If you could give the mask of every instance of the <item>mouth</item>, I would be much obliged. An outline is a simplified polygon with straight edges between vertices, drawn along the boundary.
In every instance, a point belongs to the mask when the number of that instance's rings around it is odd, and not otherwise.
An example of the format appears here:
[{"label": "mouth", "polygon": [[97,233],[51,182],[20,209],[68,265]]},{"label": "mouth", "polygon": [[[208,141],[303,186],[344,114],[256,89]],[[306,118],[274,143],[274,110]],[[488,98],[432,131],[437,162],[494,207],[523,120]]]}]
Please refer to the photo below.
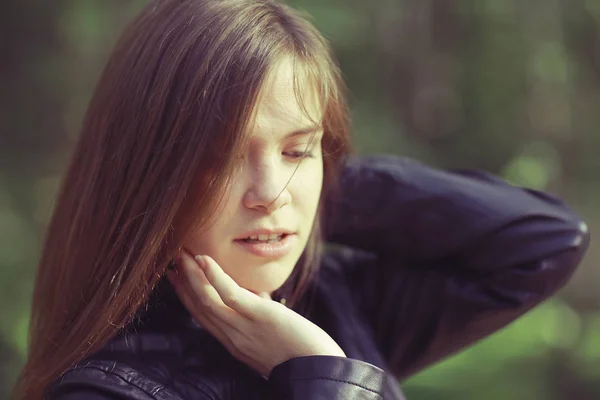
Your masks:
[{"label": "mouth", "polygon": [[255,256],[270,258],[279,258],[289,253],[295,246],[297,242],[297,234],[281,233],[282,234],[261,235],[251,236],[244,238],[233,240],[243,250]]},{"label": "mouth", "polygon": [[278,234],[268,234],[252,235],[245,238],[239,239],[235,239],[237,240],[252,244],[269,243],[276,243],[280,242],[286,238],[290,234],[284,233]]}]

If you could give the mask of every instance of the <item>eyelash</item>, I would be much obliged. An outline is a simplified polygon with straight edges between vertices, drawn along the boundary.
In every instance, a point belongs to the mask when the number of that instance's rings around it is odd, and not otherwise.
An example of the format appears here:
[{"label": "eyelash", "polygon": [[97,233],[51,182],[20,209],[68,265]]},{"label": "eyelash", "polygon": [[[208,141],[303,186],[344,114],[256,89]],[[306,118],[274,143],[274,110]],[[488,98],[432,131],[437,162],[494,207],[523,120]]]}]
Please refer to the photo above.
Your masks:
[{"label": "eyelash", "polygon": [[288,152],[284,152],[283,154],[294,159],[314,158],[314,154],[312,152],[308,151],[292,151]]}]

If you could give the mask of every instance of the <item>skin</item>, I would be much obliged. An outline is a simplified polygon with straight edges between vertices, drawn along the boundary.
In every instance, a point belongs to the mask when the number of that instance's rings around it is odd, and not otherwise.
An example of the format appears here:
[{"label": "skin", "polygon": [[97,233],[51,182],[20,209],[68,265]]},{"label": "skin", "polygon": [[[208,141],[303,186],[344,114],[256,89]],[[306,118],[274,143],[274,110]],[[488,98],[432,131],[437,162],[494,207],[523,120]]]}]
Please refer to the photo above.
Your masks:
[{"label": "skin", "polygon": [[344,352],[334,340],[317,325],[279,303],[271,300],[267,293],[258,295],[237,285],[211,257],[198,255],[194,258],[185,250],[176,271],[168,271],[168,277],[180,299],[192,316],[207,330],[222,343],[233,356],[259,373],[264,377],[268,377],[275,366],[293,358],[312,355],[346,357]]},{"label": "skin", "polygon": [[[337,343],[318,326],[281,304],[271,300],[270,294],[281,286],[289,276],[306,246],[317,211],[323,180],[323,164],[321,148],[322,130],[289,136],[293,132],[305,130],[321,120],[322,110],[310,85],[304,84],[302,88],[307,116],[298,102],[294,92],[292,63],[284,59],[276,66],[264,85],[255,112],[249,148],[240,158],[240,164],[213,223],[205,231],[195,233],[187,240],[175,270],[168,272],[168,277],[179,297],[194,319],[222,343],[232,355],[267,378],[276,365],[295,357],[318,355],[346,357]],[[233,241],[250,230],[264,227],[289,229],[297,235],[294,248],[281,258],[260,257],[250,253]]]},{"label": "skin", "polygon": [[[274,67],[262,88],[255,112],[255,118],[250,125],[250,142],[248,150],[239,156],[239,165],[215,219],[208,228],[191,236],[183,245],[193,254],[208,254],[241,286],[252,291],[271,293],[281,286],[289,276],[306,246],[317,211],[323,180],[323,164],[321,148],[322,129],[290,136],[296,132],[318,125],[322,118],[322,110],[311,85],[304,84],[302,89],[307,114],[301,107],[294,92],[292,64],[287,58]],[[282,258],[267,258],[253,255],[234,242],[240,235],[257,228],[281,228],[293,231],[297,237],[294,248]]]}]

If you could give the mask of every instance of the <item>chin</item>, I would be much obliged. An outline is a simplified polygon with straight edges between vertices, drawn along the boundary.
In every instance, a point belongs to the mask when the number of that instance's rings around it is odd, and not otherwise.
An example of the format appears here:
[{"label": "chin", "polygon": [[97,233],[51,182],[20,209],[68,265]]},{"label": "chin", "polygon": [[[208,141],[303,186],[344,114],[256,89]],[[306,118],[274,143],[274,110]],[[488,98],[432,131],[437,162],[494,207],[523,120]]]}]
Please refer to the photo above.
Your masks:
[{"label": "chin", "polygon": [[284,275],[276,273],[274,277],[273,274],[268,274],[256,273],[244,280],[240,285],[241,286],[249,290],[256,292],[264,292],[271,293],[275,291],[281,287],[285,282],[292,272]]},{"label": "chin", "polygon": [[245,274],[242,276],[238,276],[234,279],[241,287],[254,292],[263,292],[272,293],[281,287],[289,277],[294,269],[295,263],[288,262],[271,262],[251,268],[247,269]]}]

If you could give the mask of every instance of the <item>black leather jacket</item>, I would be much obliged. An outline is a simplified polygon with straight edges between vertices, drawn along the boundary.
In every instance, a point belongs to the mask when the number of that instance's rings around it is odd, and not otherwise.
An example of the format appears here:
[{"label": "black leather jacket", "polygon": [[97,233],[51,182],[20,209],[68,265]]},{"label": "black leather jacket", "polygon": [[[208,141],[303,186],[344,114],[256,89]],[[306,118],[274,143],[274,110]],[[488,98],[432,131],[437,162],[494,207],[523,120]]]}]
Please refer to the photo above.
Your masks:
[{"label": "black leather jacket", "polygon": [[334,205],[335,214],[326,225],[328,241],[347,246],[324,255],[321,269],[311,292],[312,305],[306,316],[327,331],[346,353],[348,358],[315,356],[292,359],[277,366],[267,380],[230,356],[217,340],[195,325],[166,282],[160,285],[140,323],[112,341],[103,349],[56,380],[49,397],[54,400],[89,399],[189,399],[216,400],[285,399],[370,400],[403,398],[397,381],[505,326],[562,287],[580,261],[589,241],[587,226],[557,199],[544,193],[512,187],[491,175],[479,172],[445,172],[432,169],[410,160],[391,157],[353,159],[348,165],[342,177],[342,199]]}]

